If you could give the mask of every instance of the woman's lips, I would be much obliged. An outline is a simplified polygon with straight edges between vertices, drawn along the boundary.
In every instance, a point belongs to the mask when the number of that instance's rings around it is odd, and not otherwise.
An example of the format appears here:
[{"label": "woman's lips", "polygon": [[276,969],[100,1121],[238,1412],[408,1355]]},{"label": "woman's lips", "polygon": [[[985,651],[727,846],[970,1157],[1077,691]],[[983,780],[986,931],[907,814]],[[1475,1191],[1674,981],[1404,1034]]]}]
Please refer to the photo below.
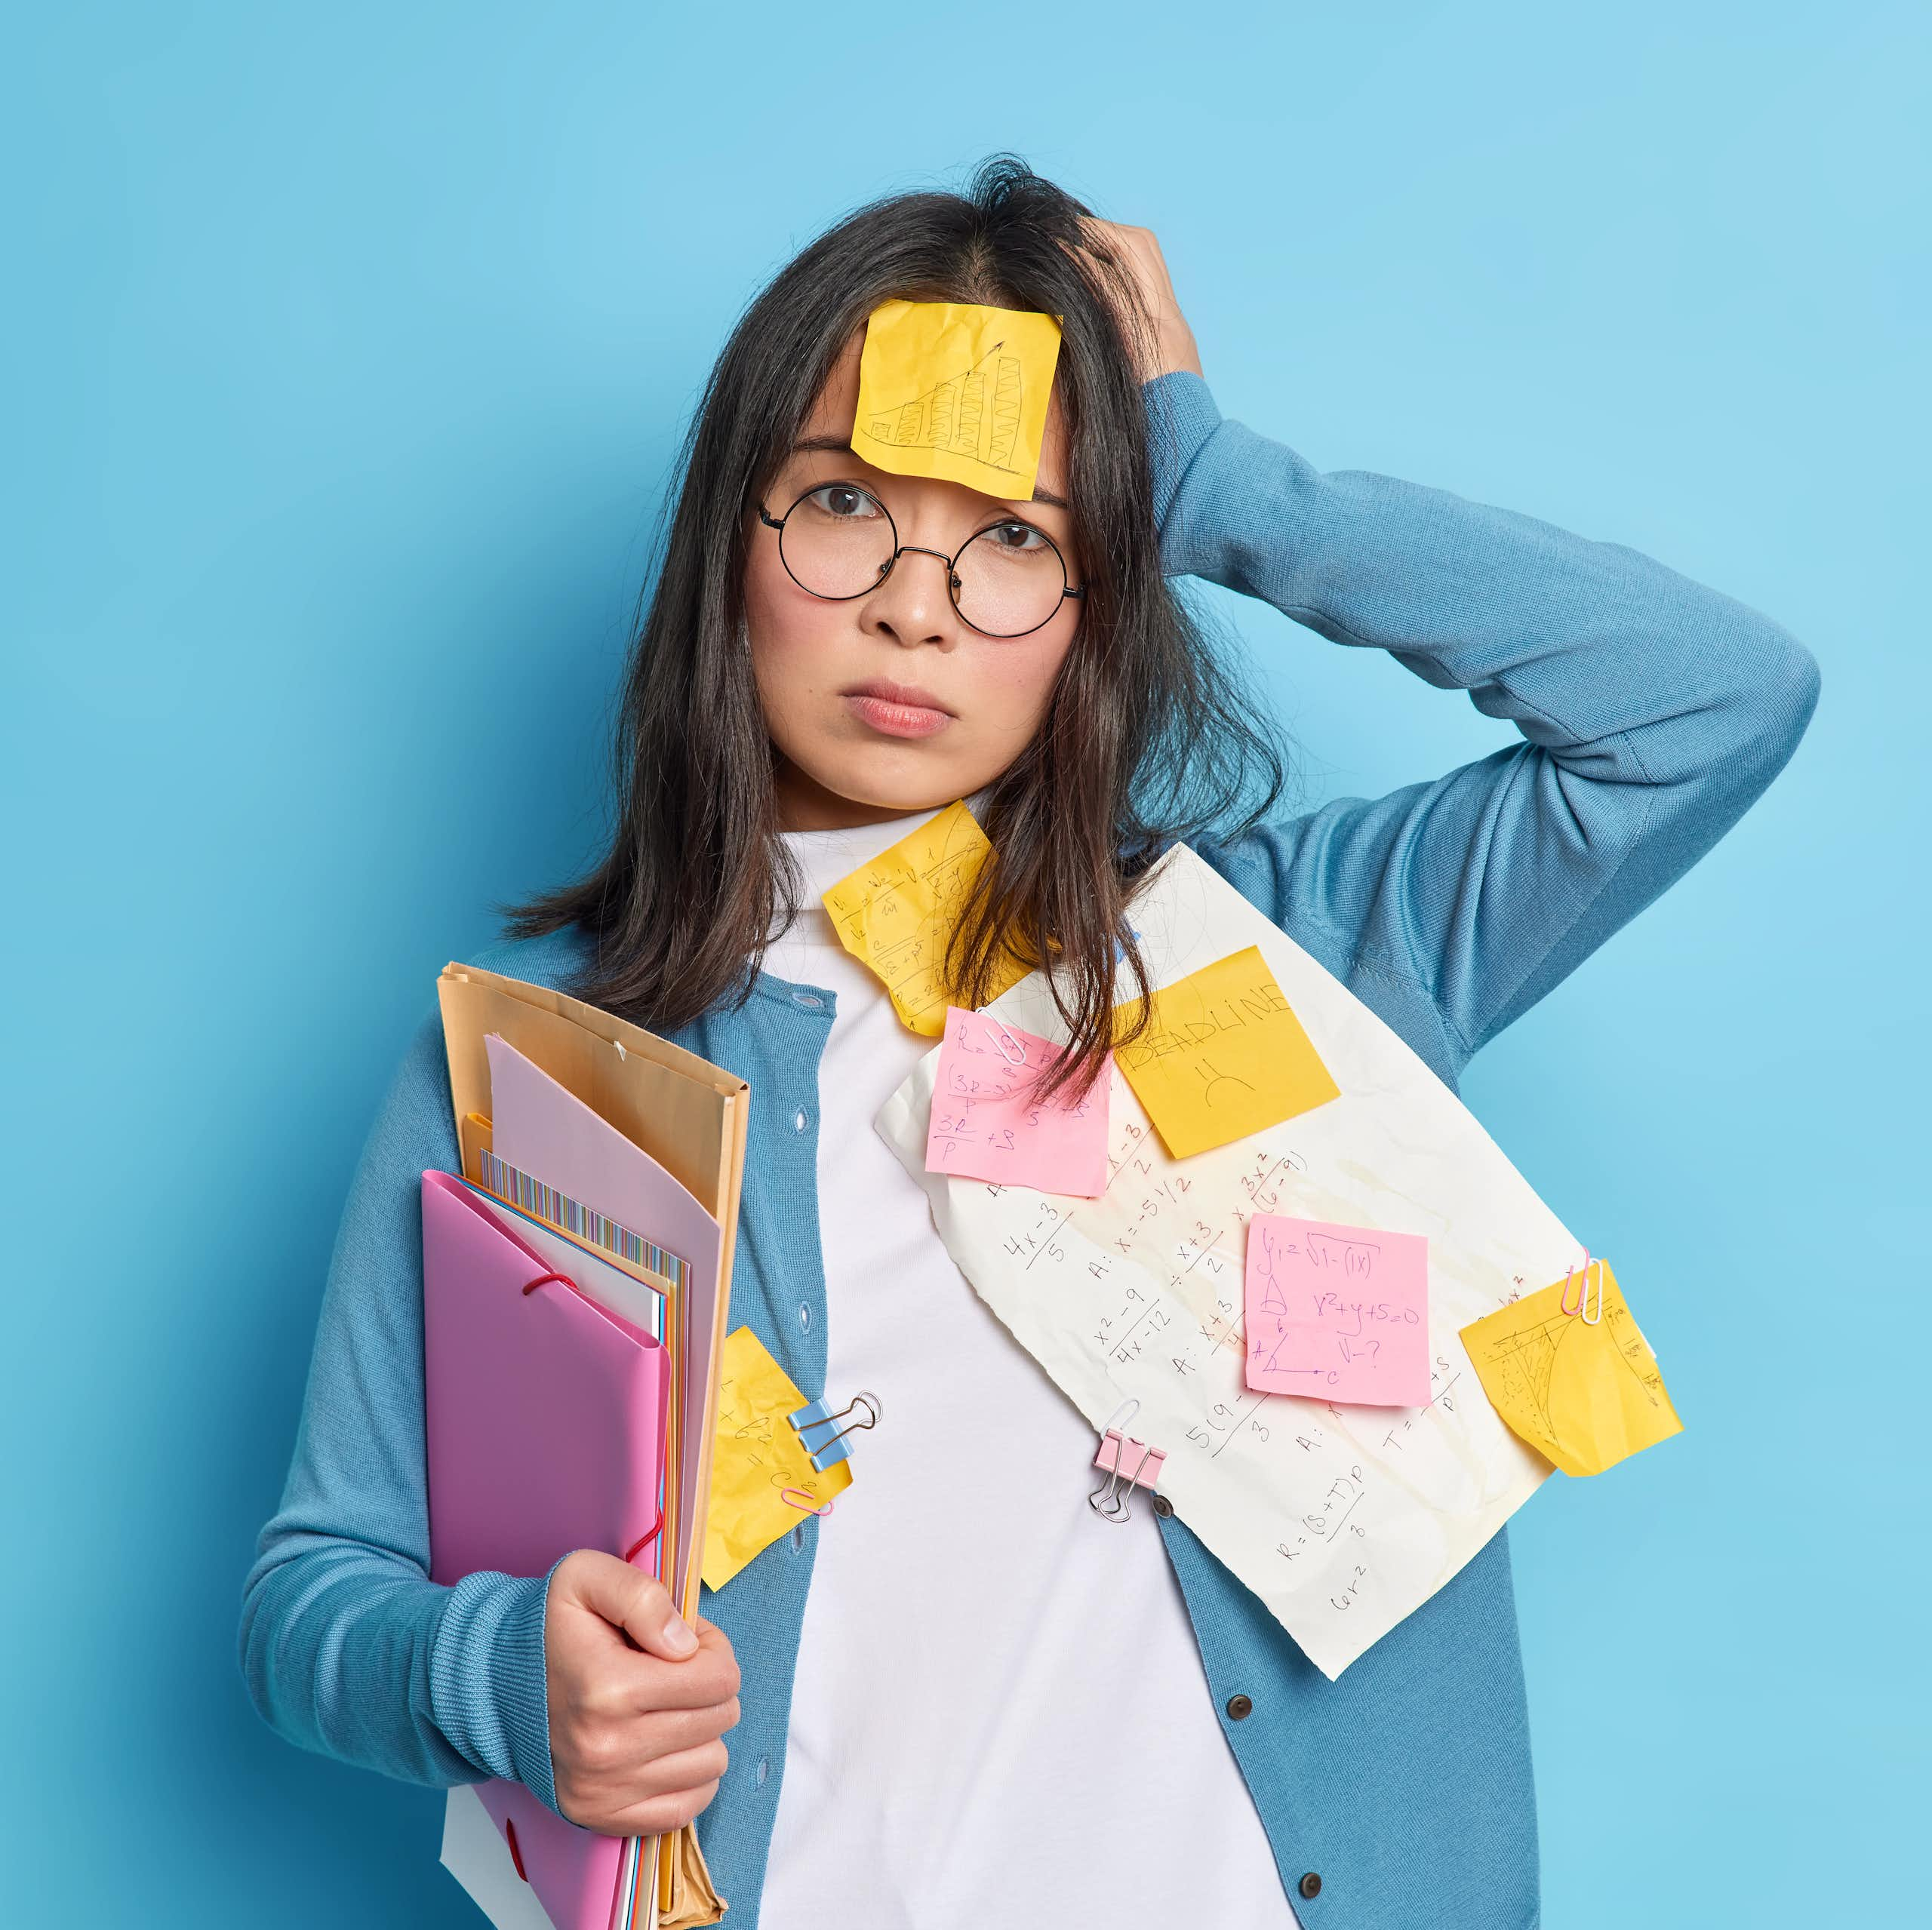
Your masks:
[{"label": "woman's lips", "polygon": [[954,719],[949,713],[931,702],[888,696],[870,689],[845,693],[843,700],[851,713],[868,727],[884,735],[908,739],[926,739],[942,732]]}]

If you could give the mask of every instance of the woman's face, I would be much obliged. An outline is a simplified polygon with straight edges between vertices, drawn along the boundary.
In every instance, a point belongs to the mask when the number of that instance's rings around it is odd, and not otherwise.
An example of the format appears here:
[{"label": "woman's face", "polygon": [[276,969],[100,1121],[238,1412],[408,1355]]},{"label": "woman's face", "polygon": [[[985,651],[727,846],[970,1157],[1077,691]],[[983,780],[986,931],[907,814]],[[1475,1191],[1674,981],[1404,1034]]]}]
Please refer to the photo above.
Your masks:
[{"label": "woman's face", "polygon": [[[781,561],[779,534],[750,512],[746,598],[753,668],[768,730],[780,755],[776,779],[781,822],[788,829],[826,828],[872,822],[946,804],[980,789],[1004,770],[1035,735],[1079,621],[1079,601],[1065,599],[1038,629],[1010,639],[985,636],[964,620],[951,599],[945,562],[977,535],[1019,555],[1040,556],[1036,530],[1058,546],[1071,586],[1084,580],[1066,504],[1066,436],[1057,397],[1050,408],[1034,499],[1026,502],[999,500],[955,483],[881,472],[854,454],[849,446],[857,404],[860,340],[855,337],[836,366],[796,444],[764,495],[764,507],[780,518],[798,498],[835,484],[860,484],[888,509],[905,553],[878,586],[847,601],[828,601],[801,588]],[[799,512],[846,525],[840,540],[866,541],[849,526],[866,506],[853,495],[831,489]]]}]

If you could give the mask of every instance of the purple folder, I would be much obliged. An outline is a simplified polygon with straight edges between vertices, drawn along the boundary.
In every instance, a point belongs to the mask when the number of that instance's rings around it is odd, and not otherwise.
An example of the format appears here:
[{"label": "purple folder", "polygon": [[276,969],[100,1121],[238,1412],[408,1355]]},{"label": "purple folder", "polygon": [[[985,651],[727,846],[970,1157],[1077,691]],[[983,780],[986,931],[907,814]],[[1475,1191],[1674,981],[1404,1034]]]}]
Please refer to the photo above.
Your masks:
[{"label": "purple folder", "polygon": [[[480,1570],[540,1578],[566,1553],[599,1547],[656,1572],[668,1380],[666,1350],[652,1336],[592,1302],[447,1173],[423,1175],[426,1409],[432,1580],[449,1584]],[[478,1793],[556,1930],[610,1930],[626,1842],[575,1827],[512,1781],[485,1782]]]}]

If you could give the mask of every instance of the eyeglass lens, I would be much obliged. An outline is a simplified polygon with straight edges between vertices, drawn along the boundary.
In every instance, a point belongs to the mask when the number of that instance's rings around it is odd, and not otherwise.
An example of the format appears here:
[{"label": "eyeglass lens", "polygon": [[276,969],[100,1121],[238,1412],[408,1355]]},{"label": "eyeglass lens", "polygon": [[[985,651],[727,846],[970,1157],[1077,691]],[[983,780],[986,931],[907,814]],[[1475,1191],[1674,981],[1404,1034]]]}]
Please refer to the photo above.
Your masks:
[{"label": "eyeglass lens", "polygon": [[[856,597],[875,586],[892,562],[897,541],[890,517],[876,499],[857,485],[832,484],[809,491],[790,508],[780,533],[781,559],[795,581],[813,594],[837,600]],[[990,635],[1017,635],[1038,628],[1052,616],[1067,588],[1063,561],[1051,541],[1027,524],[1008,521],[981,533],[965,546],[953,566],[952,597],[963,620]]]}]

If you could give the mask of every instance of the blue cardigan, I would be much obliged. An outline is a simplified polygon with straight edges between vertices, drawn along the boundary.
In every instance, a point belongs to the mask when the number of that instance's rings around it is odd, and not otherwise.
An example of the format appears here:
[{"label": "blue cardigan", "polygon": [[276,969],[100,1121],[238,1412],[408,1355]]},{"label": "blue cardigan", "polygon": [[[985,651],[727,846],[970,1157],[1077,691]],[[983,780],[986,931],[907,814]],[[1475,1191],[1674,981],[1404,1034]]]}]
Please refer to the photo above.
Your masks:
[{"label": "blue cardigan", "polygon": [[[1289,450],[1221,418],[1199,378],[1171,374],[1149,388],[1164,564],[1263,598],[1329,641],[1385,650],[1420,677],[1515,725],[1524,742],[1377,801],[1340,800],[1201,854],[1397,1031],[1451,1086],[1472,1055],[1685,871],[1737,818],[1789,758],[1816,703],[1817,668],[1805,650],[1766,619],[1622,547],[1584,540],[1535,521],[1369,473],[1318,474]],[[419,1032],[377,1117],[348,1198],[324,1294],[310,1378],[286,1490],[246,1581],[239,1650],[256,1707],[288,1739],[347,1760],[435,1786],[512,1776],[553,1802],[545,1693],[543,1581],[479,1574],[448,1589],[428,1581],[418,1175],[458,1165],[440,1028],[432,1015]],[[1539,1917],[1534,1790],[1508,1551],[1502,1534],[1433,1599],[1331,1684],[1177,1517],[1160,1529],[1186,1599],[1215,1707],[1303,1922],[1320,1930],[1524,1930]],[[732,1305],[810,1395],[824,1391],[828,1317],[817,1212],[817,1065],[835,1013],[832,993],[762,976],[741,1008],[715,1011],[674,1036],[750,1081],[752,1112]],[[703,1606],[735,1645],[744,1683],[730,1769],[700,1825],[703,1845],[737,1930],[752,1930],[783,1775],[794,1663],[819,1529],[808,1520]],[[525,979],[564,985],[585,957],[575,933],[493,948],[475,962]]]}]

